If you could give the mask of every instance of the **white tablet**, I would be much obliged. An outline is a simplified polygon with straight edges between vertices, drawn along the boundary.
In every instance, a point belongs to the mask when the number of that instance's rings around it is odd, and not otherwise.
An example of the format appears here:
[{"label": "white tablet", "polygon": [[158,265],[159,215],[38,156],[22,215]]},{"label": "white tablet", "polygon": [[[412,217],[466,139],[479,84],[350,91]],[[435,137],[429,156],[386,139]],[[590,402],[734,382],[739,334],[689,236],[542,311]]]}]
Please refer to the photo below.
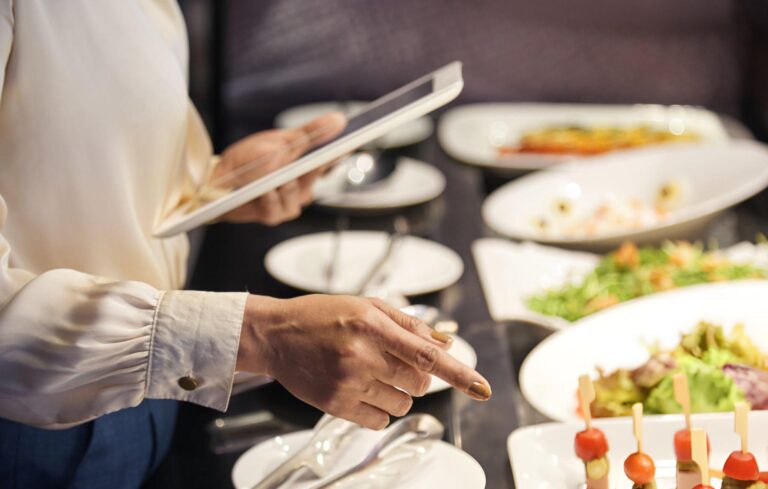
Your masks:
[{"label": "white tablet", "polygon": [[219,198],[195,207],[184,207],[169,215],[154,228],[155,237],[169,237],[202,225],[258,197],[332,161],[382,136],[398,126],[422,116],[446,104],[456,98],[463,88],[460,62],[454,62],[372,102],[353,114],[343,132],[331,141],[314,148],[297,160],[230,192]]}]

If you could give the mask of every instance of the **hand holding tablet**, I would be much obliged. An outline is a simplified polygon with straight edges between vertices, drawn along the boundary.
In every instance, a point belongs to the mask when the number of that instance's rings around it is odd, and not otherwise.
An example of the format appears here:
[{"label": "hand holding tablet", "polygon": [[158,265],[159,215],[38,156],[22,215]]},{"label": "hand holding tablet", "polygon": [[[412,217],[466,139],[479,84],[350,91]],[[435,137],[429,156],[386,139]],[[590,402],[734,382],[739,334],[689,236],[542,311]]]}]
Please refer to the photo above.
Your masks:
[{"label": "hand holding tablet", "polygon": [[[229,174],[224,167],[205,188],[191,201],[195,204],[180,207],[165,217],[153,230],[156,237],[168,237],[187,231],[224,215],[263,195],[326,165],[347,153],[385,134],[397,126],[422,116],[446,104],[456,98],[463,88],[460,62],[454,62],[379,99],[351,114],[344,130],[336,137],[326,142],[323,136],[328,134],[328,128],[316,126],[311,134],[299,131],[296,138],[281,146],[279,154],[272,153],[248,163],[237,165]],[[320,144],[297,160],[291,161],[314,143]]]},{"label": "hand holding tablet", "polygon": [[[343,131],[346,125],[346,117],[338,112],[329,112],[293,129],[277,129],[257,132],[235,143],[224,151],[209,180],[207,193],[214,192],[220,196],[224,196],[234,188],[239,188],[293,161],[310,149],[331,140]],[[296,218],[301,214],[301,209],[312,202],[314,182],[326,171],[327,166],[323,166],[264,194],[222,215],[220,219],[230,222],[257,222],[271,227]],[[202,199],[206,198],[204,194],[197,197]]]}]

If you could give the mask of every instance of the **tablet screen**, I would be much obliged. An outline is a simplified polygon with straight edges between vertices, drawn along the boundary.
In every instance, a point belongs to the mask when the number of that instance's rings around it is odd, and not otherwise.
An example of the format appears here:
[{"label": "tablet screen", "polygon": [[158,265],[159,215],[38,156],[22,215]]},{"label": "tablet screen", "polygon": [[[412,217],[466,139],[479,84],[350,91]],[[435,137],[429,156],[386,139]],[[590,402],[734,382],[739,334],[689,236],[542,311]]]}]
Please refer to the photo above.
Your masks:
[{"label": "tablet screen", "polygon": [[316,147],[312,149],[314,150],[331,143],[356,131],[387,115],[416,101],[428,95],[432,92],[432,88],[433,80],[429,79],[409,90],[393,97],[385,97],[363,107],[361,111],[348,114],[349,118],[347,125],[340,135],[332,140]]},{"label": "tablet screen", "polygon": [[[304,156],[306,156],[362,129],[374,122],[429,95],[432,91],[433,80],[428,79],[403,92],[391,94],[351,111],[348,115],[347,124],[340,134],[326,142],[312,147]],[[260,167],[264,169],[264,164],[269,164],[270,160],[276,161],[280,156],[267,154],[262,158],[222,176],[213,182],[214,186],[227,191],[238,188],[248,184],[254,179],[250,176],[260,177]],[[201,196],[204,201],[226,194],[214,191],[209,187]],[[294,164],[290,162],[287,166]],[[321,128],[319,132],[325,130]]]}]

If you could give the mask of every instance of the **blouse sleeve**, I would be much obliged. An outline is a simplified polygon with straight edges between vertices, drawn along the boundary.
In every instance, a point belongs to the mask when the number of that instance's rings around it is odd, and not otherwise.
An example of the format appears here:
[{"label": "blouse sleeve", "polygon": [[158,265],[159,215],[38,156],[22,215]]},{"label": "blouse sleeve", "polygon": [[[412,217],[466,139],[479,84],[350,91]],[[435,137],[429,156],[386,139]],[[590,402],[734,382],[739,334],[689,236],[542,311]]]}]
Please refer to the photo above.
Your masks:
[{"label": "blouse sleeve", "polygon": [[[117,410],[138,405],[145,397],[184,400],[221,410],[226,410],[230,394],[246,298],[246,293],[212,293],[188,291],[160,291],[145,283],[111,280],[67,269],[55,269],[37,275],[12,266],[12,249],[3,232],[10,210],[0,194],[0,373],[0,417],[45,428],[65,428]],[[13,39],[13,13],[11,0],[0,0],[0,64],[6,66]],[[0,92],[4,81],[0,75]]]}]

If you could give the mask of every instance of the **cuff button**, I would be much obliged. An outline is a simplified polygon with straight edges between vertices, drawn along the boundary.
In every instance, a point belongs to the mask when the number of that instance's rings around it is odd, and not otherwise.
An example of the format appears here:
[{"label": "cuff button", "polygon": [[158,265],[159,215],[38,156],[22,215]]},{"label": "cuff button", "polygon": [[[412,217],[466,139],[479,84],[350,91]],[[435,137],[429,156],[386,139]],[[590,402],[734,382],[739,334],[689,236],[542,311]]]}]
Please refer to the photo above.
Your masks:
[{"label": "cuff button", "polygon": [[178,385],[183,389],[187,391],[193,391],[198,387],[200,383],[198,379],[192,376],[185,376],[178,379]]}]

